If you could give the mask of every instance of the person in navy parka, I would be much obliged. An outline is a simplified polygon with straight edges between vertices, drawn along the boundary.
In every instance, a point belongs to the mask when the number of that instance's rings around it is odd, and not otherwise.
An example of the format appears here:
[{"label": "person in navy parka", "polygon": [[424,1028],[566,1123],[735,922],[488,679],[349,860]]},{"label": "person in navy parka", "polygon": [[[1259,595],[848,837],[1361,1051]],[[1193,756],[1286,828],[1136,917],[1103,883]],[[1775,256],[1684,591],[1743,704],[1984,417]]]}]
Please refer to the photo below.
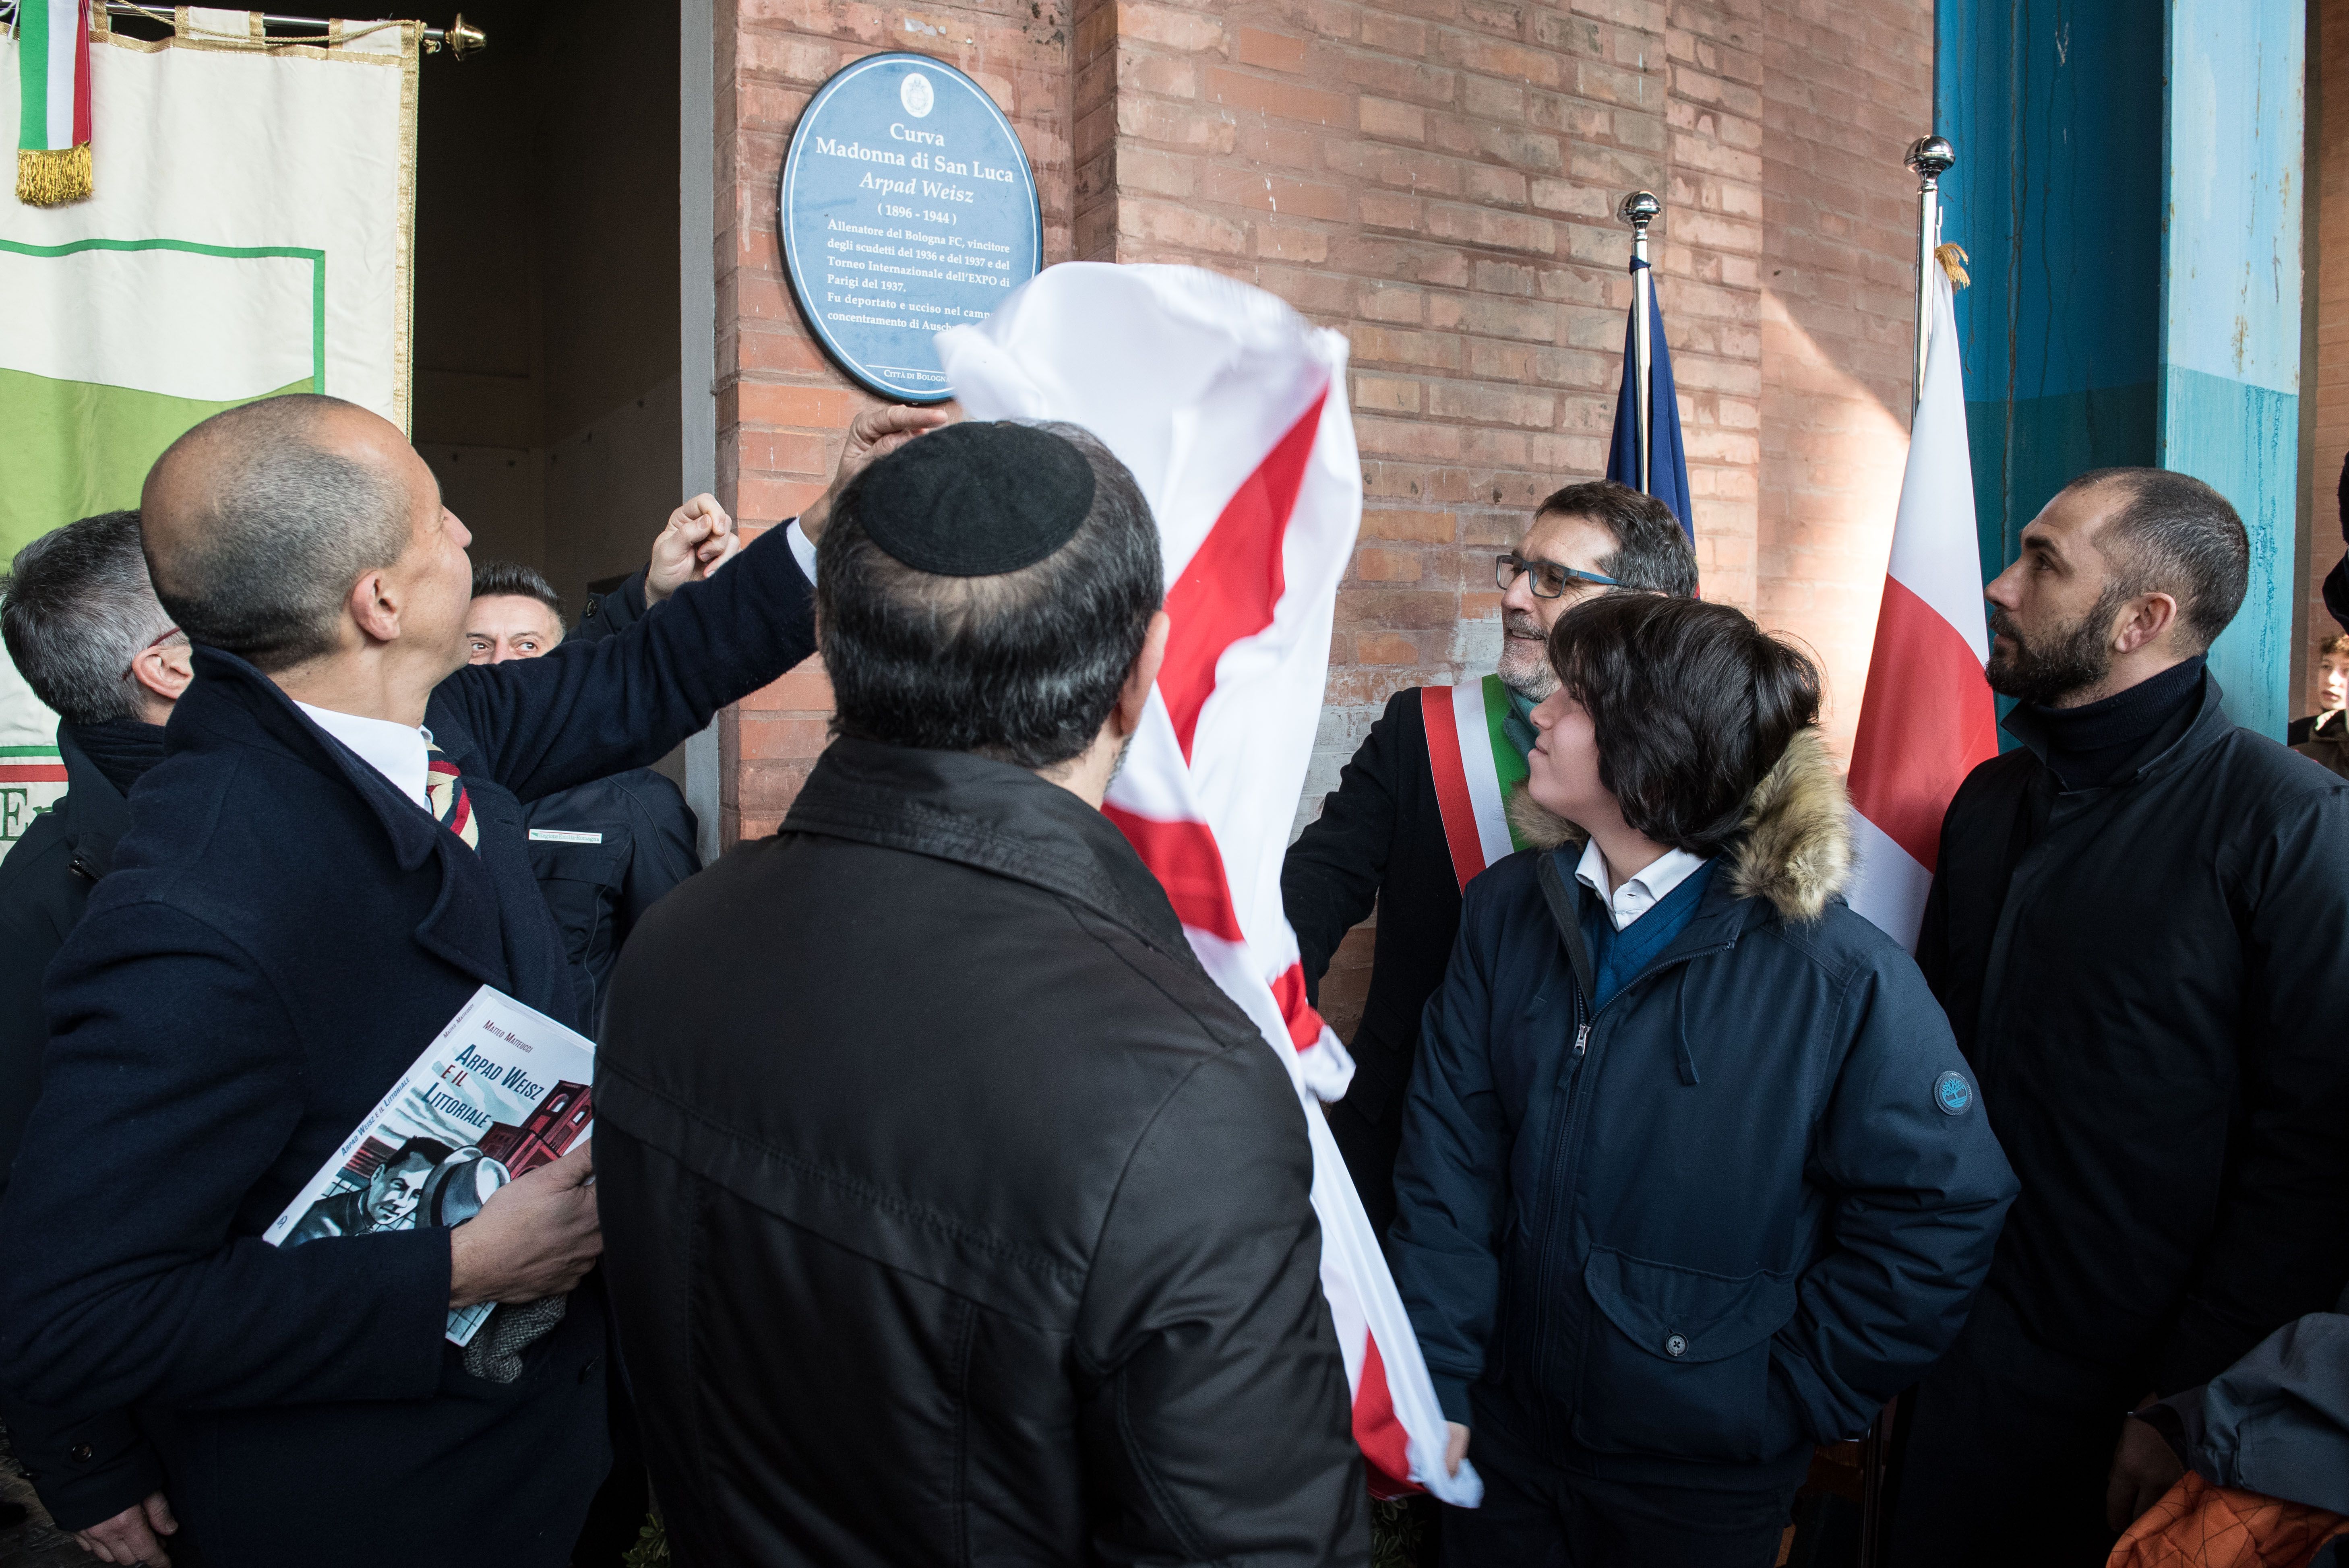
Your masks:
[{"label": "person in navy parka", "polygon": [[1959,1331],[2016,1189],[1947,1023],[1908,954],[1837,897],[1851,863],[1846,794],[1816,728],[1820,679],[1811,662],[1728,606],[1662,596],[1609,595],[1569,611],[1549,642],[1562,689],[1534,711],[1540,738],[1512,812],[1528,848],[1473,882],[1446,981],[1428,1006],[1405,1123],[1391,1258],[1461,1456],[1472,1437],[1485,1502],[1444,1516],[1446,1562],[1497,1568],[1516,1564],[1771,1564],[1814,1445],[1859,1436],[1887,1398],[1913,1382]]}]

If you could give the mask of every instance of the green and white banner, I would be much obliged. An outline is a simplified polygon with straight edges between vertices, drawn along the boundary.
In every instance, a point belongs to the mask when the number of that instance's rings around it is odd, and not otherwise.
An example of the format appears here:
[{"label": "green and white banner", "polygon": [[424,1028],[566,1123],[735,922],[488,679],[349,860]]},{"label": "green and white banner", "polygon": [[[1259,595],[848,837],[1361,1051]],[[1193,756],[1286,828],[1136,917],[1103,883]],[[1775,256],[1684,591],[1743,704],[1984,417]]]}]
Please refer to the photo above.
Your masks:
[{"label": "green and white banner", "polygon": [[[146,469],[171,439],[214,411],[284,391],[324,390],[408,424],[417,60],[420,32],[416,23],[339,24],[325,44],[287,45],[265,39],[259,13],[181,8],[175,37],[156,43],[95,33],[90,52],[95,194],[62,206],[36,207],[0,198],[0,562],[39,535],[83,515],[136,505]],[[54,727],[12,668],[0,667],[0,844],[56,796]],[[0,41],[0,124],[20,118],[18,42]]]}]

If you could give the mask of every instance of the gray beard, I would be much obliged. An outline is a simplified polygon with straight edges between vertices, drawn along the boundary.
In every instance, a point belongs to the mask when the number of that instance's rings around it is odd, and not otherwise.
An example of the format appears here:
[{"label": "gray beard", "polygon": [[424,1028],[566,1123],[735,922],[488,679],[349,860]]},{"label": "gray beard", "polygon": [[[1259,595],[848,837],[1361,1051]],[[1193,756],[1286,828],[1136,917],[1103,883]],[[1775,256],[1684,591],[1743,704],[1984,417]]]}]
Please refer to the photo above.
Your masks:
[{"label": "gray beard", "polygon": [[[1547,657],[1547,639],[1538,633],[1538,623],[1532,623],[1529,616],[1517,623],[1517,612],[1504,612],[1505,641],[1496,673],[1507,688],[1530,702],[1540,703],[1555,693],[1558,683]],[[1509,635],[1515,621],[1519,624],[1530,624],[1536,634],[1532,638]]]}]

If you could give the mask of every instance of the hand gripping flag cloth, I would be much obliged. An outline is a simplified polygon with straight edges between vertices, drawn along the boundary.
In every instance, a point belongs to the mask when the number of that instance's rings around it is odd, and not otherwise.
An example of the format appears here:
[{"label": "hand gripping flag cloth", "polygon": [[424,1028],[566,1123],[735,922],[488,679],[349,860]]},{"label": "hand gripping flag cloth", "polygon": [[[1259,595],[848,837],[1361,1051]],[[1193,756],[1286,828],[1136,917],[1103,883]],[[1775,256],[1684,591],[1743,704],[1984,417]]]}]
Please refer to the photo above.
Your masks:
[{"label": "hand gripping flag cloth", "polygon": [[1311,326],[1272,295],[1206,272],[1181,267],[1064,263],[1040,273],[984,323],[940,333],[938,356],[969,418],[1065,419],[1092,430],[1131,469],[1161,529],[1172,630],[1168,651],[1143,722],[1103,808],[1161,881],[1203,966],[1254,1020],[1288,1067],[1305,1109],[1314,1158],[1312,1200],[1323,1237],[1321,1279],[1346,1358],[1355,1432],[1382,1495],[1423,1489],[1454,1505],[1475,1506],[1482,1488],[1471,1467],[1444,1473],[1445,1425],[1409,1322],[1319,1107],[1344,1095],[1353,1067],[1343,1047],[1308,1002],[1297,943],[1282,907],[1278,874],[1309,758],[1324,688],[1335,594],[1359,530],[1362,488],[1344,388],[1345,339]]},{"label": "hand gripping flag cloth", "polygon": [[1848,777],[1858,863],[1849,905],[1913,951],[1936,863],[1941,822],[1955,791],[1971,769],[1998,754],[1994,704],[1982,672],[1989,654],[1951,278],[1936,268],[1931,335],[1898,510],[1891,552]]}]

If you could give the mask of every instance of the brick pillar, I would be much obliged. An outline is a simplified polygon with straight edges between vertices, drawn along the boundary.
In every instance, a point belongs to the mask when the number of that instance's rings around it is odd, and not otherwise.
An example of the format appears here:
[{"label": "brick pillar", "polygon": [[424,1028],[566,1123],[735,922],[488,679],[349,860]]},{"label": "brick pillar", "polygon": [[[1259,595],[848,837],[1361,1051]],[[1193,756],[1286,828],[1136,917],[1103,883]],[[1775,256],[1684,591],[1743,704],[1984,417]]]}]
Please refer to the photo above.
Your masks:
[{"label": "brick pillar", "polygon": [[[846,63],[893,48],[929,54],[971,74],[1012,119],[1035,170],[1042,210],[1046,262],[1071,254],[1069,0],[988,0],[927,6],[920,14],[819,0],[719,0],[716,34],[719,465],[720,495],[750,536],[789,519],[823,490],[850,418],[877,400],[852,385],[823,354],[797,312],[780,255],[776,186],[790,132],[813,90]],[[832,698],[818,661],[812,661],[720,716],[722,844],[772,832],[822,748]]]},{"label": "brick pillar", "polygon": [[2317,101],[2309,116],[2317,144],[2309,149],[2307,172],[2313,201],[2305,221],[2317,227],[2316,266],[2303,285],[2316,294],[2314,360],[2303,367],[2302,394],[2315,402],[2313,438],[2303,480],[2309,490],[2309,542],[2303,604],[2298,619],[2303,632],[2305,676],[2295,695],[2294,717],[2314,712],[2322,706],[2321,666],[2312,648],[2341,630],[2323,603],[2322,583],[2344,552],[2335,489],[2349,446],[2349,0],[2321,0],[2311,7],[2317,12]]}]

